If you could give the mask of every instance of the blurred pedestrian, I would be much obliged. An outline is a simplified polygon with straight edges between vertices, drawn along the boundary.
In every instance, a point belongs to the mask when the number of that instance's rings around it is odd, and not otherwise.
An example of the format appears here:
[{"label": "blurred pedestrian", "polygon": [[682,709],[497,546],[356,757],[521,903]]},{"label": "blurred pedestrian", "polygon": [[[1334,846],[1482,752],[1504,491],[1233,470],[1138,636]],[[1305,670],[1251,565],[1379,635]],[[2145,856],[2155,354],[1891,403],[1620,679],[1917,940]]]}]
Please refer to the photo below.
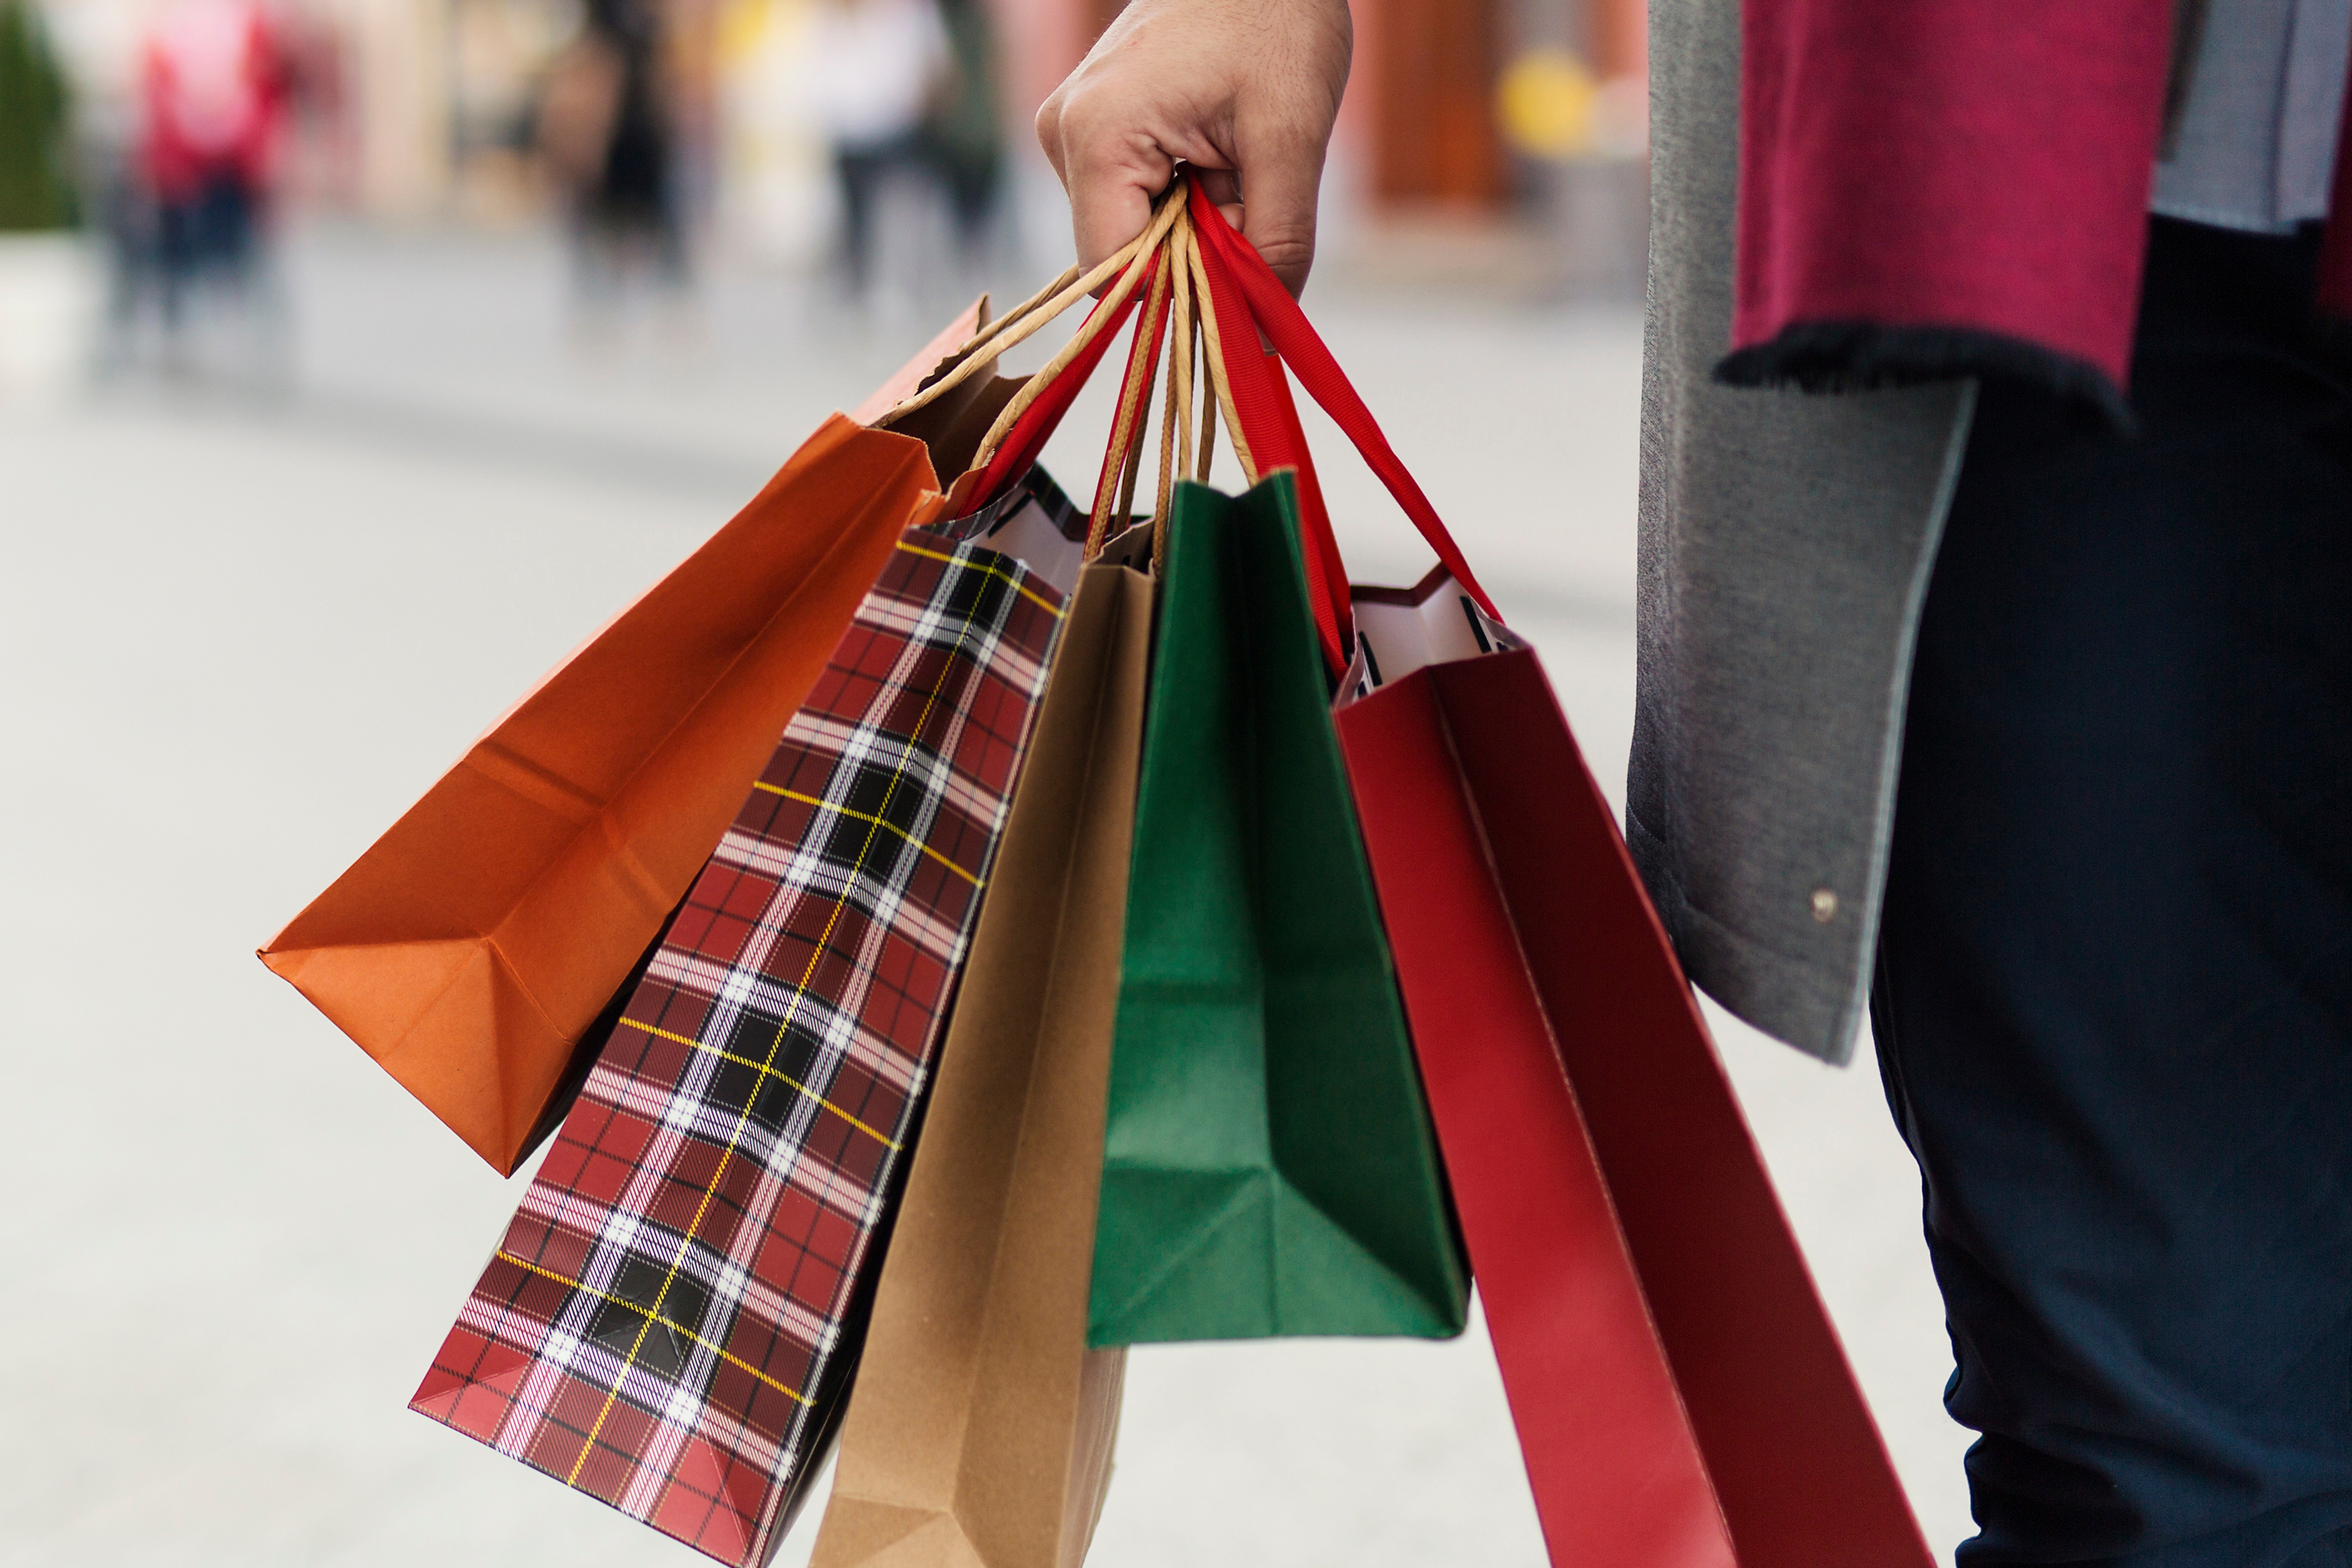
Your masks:
[{"label": "blurred pedestrian", "polygon": [[1003,145],[995,28],[985,0],[939,0],[948,46],[947,63],[925,124],[926,145],[946,198],[964,271],[969,275],[982,272],[1001,192]]},{"label": "blurred pedestrian", "polygon": [[690,282],[679,191],[675,97],[668,71],[667,40],[658,0],[589,0],[579,34],[554,59],[543,88],[536,129],[538,151],[568,205],[575,258],[575,296],[585,324],[606,323],[633,278],[645,277],[675,296]]},{"label": "blurred pedestrian", "polygon": [[[1958,1550],[1962,1568],[2338,1568],[2352,1561],[2352,151],[2344,147],[2352,0],[2077,0],[2045,7],[1938,0],[1653,0],[1653,219],[1643,437],[1640,666],[1626,835],[1689,975],[1740,1016],[1811,1054],[1844,1061],[1868,1006],[1890,1105],[1924,1175],[1927,1234],[1957,1362],[1946,1405],[1980,1436],[1966,1461],[1978,1534]],[[1317,184],[1351,52],[1345,0],[1135,0],[1039,114],[1039,136],[1070,190],[1081,261],[1093,264],[1139,231],[1177,159],[1208,170],[1266,260],[1297,289],[1313,260]]]},{"label": "blurred pedestrian", "polygon": [[287,79],[272,21],[257,0],[171,0],[151,24],[142,52],[142,132],[140,173],[152,208],[155,279],[166,330],[176,335],[194,289],[216,283],[252,305],[263,284],[264,247]]},{"label": "blurred pedestrian", "polygon": [[28,0],[0,0],[0,233],[35,233],[65,229],[76,220],[77,202],[71,178],[70,123],[72,101],[69,88],[41,17]]},{"label": "blurred pedestrian", "polygon": [[926,159],[923,133],[926,116],[950,70],[950,45],[936,0],[820,0],[807,62],[813,112],[831,144],[842,202],[844,277],[853,295],[866,296],[872,279],[875,209],[878,194],[894,174],[922,171]]}]

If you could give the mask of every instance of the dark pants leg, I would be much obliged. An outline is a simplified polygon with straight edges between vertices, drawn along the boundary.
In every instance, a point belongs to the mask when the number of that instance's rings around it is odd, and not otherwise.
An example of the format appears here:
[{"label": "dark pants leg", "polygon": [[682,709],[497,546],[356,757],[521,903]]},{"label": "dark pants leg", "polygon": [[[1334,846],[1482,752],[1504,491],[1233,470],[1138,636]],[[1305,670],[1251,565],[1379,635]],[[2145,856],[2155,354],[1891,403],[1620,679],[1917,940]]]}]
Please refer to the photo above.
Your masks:
[{"label": "dark pants leg", "polygon": [[2131,1568],[2338,1568],[2352,1563],[2352,367],[2316,336],[2308,310],[2315,245],[2155,221],[2135,372],[2136,437],[2092,429],[2031,389],[1986,387],[1920,627],[1873,1014],[1890,1102],[1924,1173],[1927,1235],[1958,1362],[1946,1403],[1981,1436],[1967,1460],[1979,1534],[1959,1552],[1964,1568],[2018,1563],[2129,1564]]},{"label": "dark pants leg", "polygon": [[843,250],[845,279],[853,291],[863,293],[872,277],[874,212],[883,184],[911,158],[909,139],[870,144],[843,144],[835,148],[835,169],[843,203]]},{"label": "dark pants leg", "polygon": [[1000,177],[1000,162],[992,153],[982,154],[948,152],[938,156],[937,164],[948,198],[949,208],[962,257],[968,264],[977,261],[985,248],[989,225],[995,212]]}]

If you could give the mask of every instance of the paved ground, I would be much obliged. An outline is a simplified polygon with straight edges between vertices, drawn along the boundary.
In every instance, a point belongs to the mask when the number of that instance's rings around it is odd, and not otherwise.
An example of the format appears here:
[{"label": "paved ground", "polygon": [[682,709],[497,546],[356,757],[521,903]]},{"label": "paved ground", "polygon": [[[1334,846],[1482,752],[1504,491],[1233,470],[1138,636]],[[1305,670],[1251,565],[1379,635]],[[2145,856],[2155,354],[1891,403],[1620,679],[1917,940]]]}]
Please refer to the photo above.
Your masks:
[{"label": "paved ground", "polygon": [[[516,1198],[250,955],[544,668],[724,518],[828,408],[854,403],[924,331],[913,321],[865,329],[788,283],[722,279],[697,346],[640,342],[587,360],[563,347],[557,256],[541,244],[318,235],[290,268],[300,348],[293,395],[268,402],[141,383],[46,409],[0,413],[0,644],[9,764],[0,774],[9,1127],[0,1144],[0,1560],[34,1565],[648,1563],[693,1560],[641,1528],[404,1412],[403,1405]],[[1450,1345],[1325,1342],[1147,1350],[1135,1355],[1118,1478],[1093,1560],[1108,1568],[1538,1565],[1543,1557],[1491,1359],[1477,1333]],[[1622,315],[1533,314],[1328,287],[1309,302],[1359,385],[1551,670],[1604,785],[1620,791],[1631,722],[1633,518],[1639,322]],[[1916,1226],[1917,1188],[1868,1068],[1822,1069],[1719,1018],[1721,1046],[1938,1552],[1967,1531],[1958,1432],[1936,1402],[1949,1363]],[[1327,478],[1361,574],[1418,573],[1407,531],[1325,435]],[[1050,460],[1080,484],[1103,418],[1082,406]]]}]

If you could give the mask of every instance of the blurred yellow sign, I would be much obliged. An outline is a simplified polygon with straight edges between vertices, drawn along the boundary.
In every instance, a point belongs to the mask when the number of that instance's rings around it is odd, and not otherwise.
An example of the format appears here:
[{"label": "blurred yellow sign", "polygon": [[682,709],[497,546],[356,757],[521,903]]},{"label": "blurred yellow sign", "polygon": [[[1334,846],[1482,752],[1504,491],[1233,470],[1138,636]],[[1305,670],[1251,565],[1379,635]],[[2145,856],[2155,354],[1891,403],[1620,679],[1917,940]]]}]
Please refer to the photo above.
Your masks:
[{"label": "blurred yellow sign", "polygon": [[1497,115],[1506,136],[1519,152],[1531,156],[1556,159],[1572,157],[1591,150],[1594,142],[1594,110],[1599,89],[1593,75],[1575,54],[1564,48],[1547,47],[1529,50],[1517,58],[1504,72],[1497,86]]}]

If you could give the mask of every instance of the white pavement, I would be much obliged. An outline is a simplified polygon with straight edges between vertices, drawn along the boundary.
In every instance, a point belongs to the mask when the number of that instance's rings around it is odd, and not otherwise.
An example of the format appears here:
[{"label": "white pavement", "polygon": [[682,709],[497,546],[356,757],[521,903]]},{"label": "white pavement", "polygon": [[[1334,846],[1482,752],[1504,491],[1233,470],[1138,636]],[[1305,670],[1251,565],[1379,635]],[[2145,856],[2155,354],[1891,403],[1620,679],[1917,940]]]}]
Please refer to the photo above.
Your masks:
[{"label": "white pavement", "polygon": [[[6,1131],[0,1142],[0,1559],[24,1567],[690,1563],[687,1551],[403,1409],[516,1197],[250,954],[360,850],[534,677],[719,523],[829,408],[856,403],[929,329],[857,332],[788,282],[720,278],[700,351],[638,349],[585,366],[562,347],[559,256],[546,243],[326,235],[301,243],[291,269],[302,351],[296,395],[273,405],[143,386],[0,417],[0,719]],[[1092,1561],[1105,1568],[1532,1567],[1544,1561],[1492,1360],[1477,1332],[1449,1345],[1338,1342],[1146,1349],[1134,1354],[1118,1479]],[[1308,301],[1342,362],[1518,626],[1538,643],[1604,787],[1620,797],[1631,726],[1638,320],[1533,312],[1323,287]],[[1868,1055],[1845,1073],[1820,1068],[1715,1015],[1722,1049],[1938,1554],[1968,1531],[1958,1430],[1937,1404],[1949,1354],[1917,1227],[1918,1180],[1889,1124]],[[1326,427],[1315,438],[1360,575],[1411,577],[1423,563],[1407,529]],[[1074,490],[1089,484],[1105,416],[1083,404],[1048,458]]]}]

